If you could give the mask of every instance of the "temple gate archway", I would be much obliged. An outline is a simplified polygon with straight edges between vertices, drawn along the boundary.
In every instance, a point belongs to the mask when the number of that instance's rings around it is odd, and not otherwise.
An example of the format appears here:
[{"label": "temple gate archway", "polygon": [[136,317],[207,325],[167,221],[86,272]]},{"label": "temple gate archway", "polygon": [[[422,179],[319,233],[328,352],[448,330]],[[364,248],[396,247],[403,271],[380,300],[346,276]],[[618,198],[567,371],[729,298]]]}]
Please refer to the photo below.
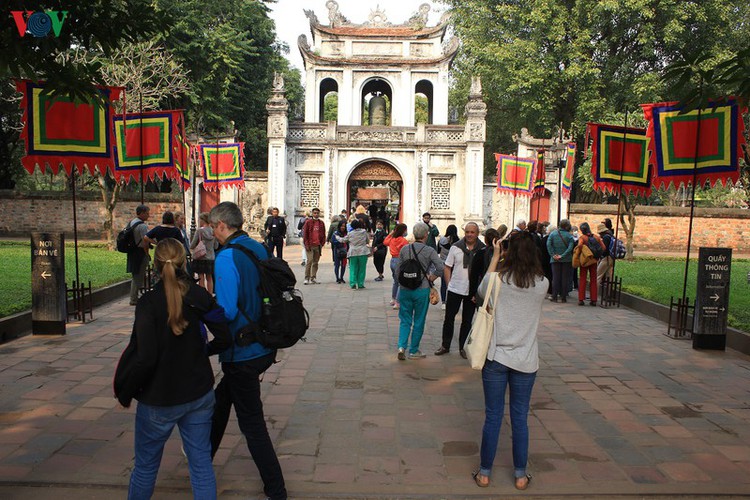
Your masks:
[{"label": "temple gate archway", "polygon": [[384,161],[376,160],[369,160],[356,167],[349,176],[347,183],[347,206],[350,210],[360,204],[364,204],[366,208],[369,204],[374,203],[381,207],[384,203],[391,216],[391,221],[402,220],[403,206],[403,180],[397,169]]}]

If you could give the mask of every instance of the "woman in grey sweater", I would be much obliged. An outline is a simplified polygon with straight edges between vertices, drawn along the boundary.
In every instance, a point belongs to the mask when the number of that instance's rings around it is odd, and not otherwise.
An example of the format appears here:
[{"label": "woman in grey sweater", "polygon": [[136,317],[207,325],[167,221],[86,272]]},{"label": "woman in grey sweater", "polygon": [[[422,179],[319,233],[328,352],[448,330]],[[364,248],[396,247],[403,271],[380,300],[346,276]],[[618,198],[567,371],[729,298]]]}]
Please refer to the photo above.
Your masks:
[{"label": "woman in grey sweater", "polygon": [[[532,390],[539,364],[538,359],[537,329],[548,284],[537,256],[535,244],[530,234],[526,232],[515,232],[510,236],[508,249],[504,254],[504,259],[497,273],[490,271],[497,268],[500,255],[500,239],[493,242],[494,252],[487,272],[477,292],[477,298],[490,301],[494,317],[494,326],[486,361],[482,371],[486,413],[480,453],[480,468],[473,475],[478,487],[488,487],[503,417],[506,386],[510,387],[509,396],[515,487],[520,490],[526,490],[531,478],[527,471],[529,434],[527,420]],[[493,297],[485,297],[489,282],[494,279],[498,281],[493,286]]]},{"label": "woman in grey sweater", "polygon": [[339,242],[345,242],[349,244],[347,255],[349,263],[349,280],[351,289],[364,289],[367,259],[370,253],[368,232],[362,226],[362,221],[355,219],[351,221],[352,231],[348,232],[345,236],[338,236],[334,233],[334,238]]},{"label": "woman in grey sweater", "polygon": [[[397,359],[402,360],[406,359],[406,352],[408,348],[408,359],[418,359],[426,357],[419,349],[421,339],[423,335],[426,317],[429,305],[430,288],[433,282],[443,274],[444,263],[434,249],[426,245],[426,241],[430,228],[424,223],[416,223],[413,229],[414,243],[404,246],[399,252],[399,270],[408,260],[416,259],[423,270],[421,284],[414,290],[400,284],[398,294],[400,307],[399,312],[400,323]],[[411,344],[409,345],[409,336],[411,336]],[[397,269],[397,277],[399,273]]]}]

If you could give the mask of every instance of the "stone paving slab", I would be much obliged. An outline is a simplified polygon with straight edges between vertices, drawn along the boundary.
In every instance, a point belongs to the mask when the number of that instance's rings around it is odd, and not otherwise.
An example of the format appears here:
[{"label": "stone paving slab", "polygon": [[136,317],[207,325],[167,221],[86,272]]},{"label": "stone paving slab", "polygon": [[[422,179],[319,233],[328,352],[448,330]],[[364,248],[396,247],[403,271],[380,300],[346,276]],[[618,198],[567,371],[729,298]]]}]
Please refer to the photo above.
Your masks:
[{"label": "stone paving slab", "polygon": [[[667,338],[665,325],[630,310],[546,303],[539,331],[541,365],[533,395],[530,419],[530,470],[535,476],[530,490],[521,495],[512,486],[508,419],[504,423],[491,487],[480,491],[469,475],[477,466],[484,406],[480,375],[453,351],[447,356],[397,362],[398,313],[388,306],[391,282],[373,282],[374,270],[370,264],[367,289],[355,291],[334,283],[330,255],[326,250],[319,273],[320,285],[300,286],[313,319],[306,341],[285,352],[263,379],[265,412],[292,498],[528,498],[539,497],[610,498],[630,496],[725,498],[750,496],[750,357],[734,352],[695,351],[689,342]],[[120,409],[112,397],[111,376],[132,328],[133,309],[124,299],[96,310],[93,323],[69,325],[66,337],[24,337],[0,347],[0,498],[109,498],[124,495],[132,464],[134,409]],[[261,497],[261,483],[235,421],[231,422],[215,462],[221,498]],[[189,498],[188,472],[177,432],[166,445],[155,498]],[[439,346],[443,311],[431,306],[421,350],[429,354]],[[286,249],[292,268],[301,276],[298,248]]]}]

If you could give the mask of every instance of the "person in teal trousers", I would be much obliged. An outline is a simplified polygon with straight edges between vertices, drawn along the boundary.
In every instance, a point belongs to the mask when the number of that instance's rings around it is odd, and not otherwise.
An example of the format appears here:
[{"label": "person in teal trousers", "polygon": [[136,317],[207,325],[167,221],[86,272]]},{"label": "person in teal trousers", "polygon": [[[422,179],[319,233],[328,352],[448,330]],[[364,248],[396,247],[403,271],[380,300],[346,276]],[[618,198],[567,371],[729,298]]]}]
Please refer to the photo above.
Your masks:
[{"label": "person in teal trousers", "polygon": [[344,236],[339,236],[334,233],[334,238],[340,242],[345,242],[349,244],[349,248],[347,253],[347,257],[349,264],[349,284],[352,289],[361,289],[365,288],[365,280],[367,263],[367,259],[370,254],[369,239],[368,233],[362,226],[362,221],[355,219],[351,221],[352,230]]},{"label": "person in teal trousers", "polygon": [[414,243],[405,246],[400,250],[399,259],[399,266],[411,259],[416,259],[419,263],[424,272],[419,287],[413,289],[400,285],[398,294],[400,306],[399,313],[399,322],[400,320],[397,360],[406,360],[408,350],[408,359],[420,359],[426,357],[419,349],[429,305],[430,288],[434,280],[442,276],[444,265],[437,252],[426,244],[430,228],[426,223],[417,223],[413,229]]}]

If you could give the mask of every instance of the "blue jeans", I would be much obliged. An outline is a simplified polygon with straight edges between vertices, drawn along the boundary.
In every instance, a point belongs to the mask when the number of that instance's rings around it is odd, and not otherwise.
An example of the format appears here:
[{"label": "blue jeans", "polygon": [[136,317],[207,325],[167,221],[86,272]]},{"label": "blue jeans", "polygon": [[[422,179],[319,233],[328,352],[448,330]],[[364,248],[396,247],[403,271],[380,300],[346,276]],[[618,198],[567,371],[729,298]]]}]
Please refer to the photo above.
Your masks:
[{"label": "blue jeans", "polygon": [[179,428],[184,450],[187,456],[194,499],[217,499],[216,482],[212,464],[210,438],[212,417],[215,403],[214,391],[212,390],[198,399],[184,404],[172,406],[153,406],[138,402],[136,413],[135,434],[135,464],[130,478],[128,498],[132,500],[148,499],[152,497],[165,444],[176,424]]},{"label": "blue jeans", "polygon": [[[400,303],[399,316],[400,323],[398,347],[406,349],[409,348],[409,353],[414,353],[418,351],[420,343],[424,330],[426,317],[429,305],[429,300],[430,288],[420,288],[413,290],[401,287],[398,294]],[[411,332],[411,345],[409,346],[408,341]]]},{"label": "blue jeans", "polygon": [[536,373],[525,373],[514,370],[495,361],[487,360],[482,370],[482,376],[485,399],[485,411],[486,415],[483,430],[480,454],[480,473],[489,477],[497,450],[504,410],[506,385],[510,387],[509,400],[512,437],[512,449],[514,469],[514,477],[525,477],[528,458],[528,444],[529,438],[527,418],[530,405],[530,400]]},{"label": "blue jeans", "polygon": [[347,257],[337,257],[337,248],[333,248],[333,256],[334,268],[335,276],[337,281],[342,280],[343,282],[347,263]]},{"label": "blue jeans", "polygon": [[392,288],[392,299],[396,301],[398,300],[399,286],[397,272],[399,264],[399,258],[395,257],[396,258],[392,257],[390,261],[390,267],[392,274],[393,281]]}]

